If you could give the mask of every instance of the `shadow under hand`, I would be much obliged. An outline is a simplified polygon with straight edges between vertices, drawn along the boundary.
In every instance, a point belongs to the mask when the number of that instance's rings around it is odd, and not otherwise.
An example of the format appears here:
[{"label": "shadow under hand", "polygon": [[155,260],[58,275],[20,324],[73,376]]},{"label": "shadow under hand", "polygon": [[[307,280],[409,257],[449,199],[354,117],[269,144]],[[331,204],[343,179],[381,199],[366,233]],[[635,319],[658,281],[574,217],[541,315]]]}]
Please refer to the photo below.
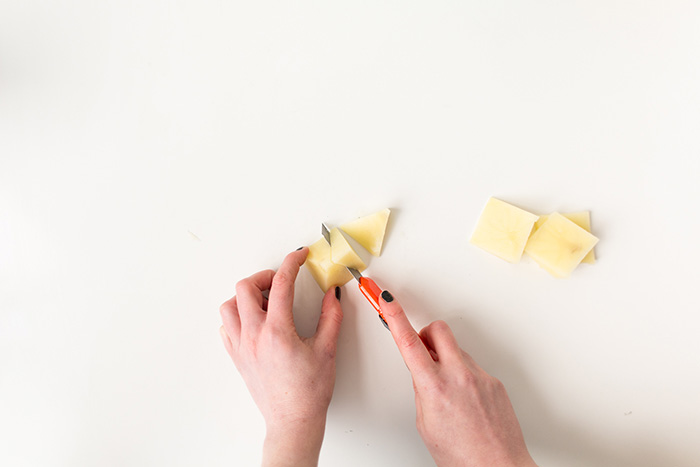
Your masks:
[{"label": "shadow under hand", "polygon": [[[423,302],[420,290],[405,284],[392,291],[400,300],[413,322],[427,323],[436,319],[444,319],[453,331],[461,347],[472,355],[483,368],[504,382],[520,422],[530,450],[536,462],[543,460],[553,465],[611,467],[652,467],[661,466],[690,467],[698,464],[681,457],[654,439],[647,437],[629,437],[611,441],[553,413],[551,405],[539,394],[533,381],[536,376],[527,373],[515,353],[494,336],[488,334],[473,321],[465,309],[455,309],[450,312],[435,312],[429,303]],[[361,297],[356,300],[349,296],[349,287],[343,287],[342,303],[344,315],[338,346],[335,392],[328,415],[341,423],[349,423],[346,436],[351,436],[351,426],[362,427],[368,396],[361,374],[372,369],[363,368],[360,345],[363,339],[359,331],[358,306],[368,307]],[[308,337],[314,335],[318,321],[323,294],[308,272],[303,267],[297,282],[294,318],[300,336]],[[389,432],[402,433],[396,426],[411,425],[411,412],[405,407],[394,407],[390,405],[387,409],[387,425],[382,427],[383,437]],[[425,462],[426,450],[419,442],[414,449],[406,449],[404,454],[413,456],[415,461]],[[354,446],[381,458],[385,447],[373,446],[369,442]],[[352,436],[358,437],[362,433],[354,432]],[[414,465],[409,460],[405,465]]]},{"label": "shadow under hand", "polygon": [[690,467],[697,464],[686,459],[681,459],[653,439],[626,439],[624,443],[611,447],[612,442],[577,426],[574,421],[558,419],[551,411],[548,404],[537,392],[532,382],[532,376],[526,374],[517,358],[494,339],[487,335],[474,323],[467,319],[468,313],[463,310],[456,310],[446,314],[446,321],[453,331],[463,349],[471,353],[469,349],[477,349],[482,356],[476,362],[487,371],[503,381],[516,411],[531,453],[537,463],[536,452],[546,457],[550,462],[555,461],[561,465],[573,466],[648,467],[665,466]]}]

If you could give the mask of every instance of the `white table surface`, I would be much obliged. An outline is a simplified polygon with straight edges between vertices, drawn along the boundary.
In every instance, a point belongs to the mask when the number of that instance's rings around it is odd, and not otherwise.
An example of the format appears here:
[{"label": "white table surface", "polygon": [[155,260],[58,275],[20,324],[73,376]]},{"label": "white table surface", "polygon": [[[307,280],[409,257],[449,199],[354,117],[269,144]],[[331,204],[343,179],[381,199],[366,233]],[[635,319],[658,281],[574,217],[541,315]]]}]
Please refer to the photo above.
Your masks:
[{"label": "white table surface", "polygon": [[[464,349],[507,386],[533,456],[542,465],[591,466],[694,466],[700,463],[700,308],[698,299],[700,134],[700,5],[695,1],[461,2],[174,2],[69,0],[61,2],[3,1],[0,7],[0,466],[199,466],[254,465],[259,462],[264,423],[218,339],[218,305],[233,294],[236,281],[260,269],[277,267],[285,253],[319,238],[320,221],[336,224],[388,206],[394,209],[383,255],[372,260],[367,272],[400,299],[416,328],[441,318],[451,325]],[[431,459],[416,432],[411,379],[390,338],[355,286],[343,288],[344,323],[339,345],[337,382],[320,463],[331,466],[431,466]],[[528,260],[512,266],[468,244],[468,238],[488,196],[496,196],[536,213],[591,209],[599,262],[577,270],[569,280],[554,280]],[[304,269],[297,286],[296,321],[303,334],[313,330],[322,294]]]}]

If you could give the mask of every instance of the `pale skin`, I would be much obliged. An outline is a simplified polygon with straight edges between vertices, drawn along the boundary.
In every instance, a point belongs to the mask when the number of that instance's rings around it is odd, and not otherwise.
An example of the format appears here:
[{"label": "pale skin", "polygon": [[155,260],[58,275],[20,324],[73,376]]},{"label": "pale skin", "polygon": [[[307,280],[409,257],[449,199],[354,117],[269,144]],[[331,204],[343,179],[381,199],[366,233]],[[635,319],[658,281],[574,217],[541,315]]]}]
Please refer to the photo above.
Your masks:
[{"label": "pale skin", "polygon": [[[300,338],[296,332],[292,314],[295,279],[308,253],[307,247],[288,254],[278,271],[267,270],[259,272],[237,283],[235,296],[223,304],[220,310],[223,324],[219,330],[226,349],[244,380],[266,423],[267,432],[263,446],[263,466],[317,466],[324,433],[327,413],[335,381],[335,355],[343,314],[335,289],[331,288],[324,296],[316,332],[311,338]],[[399,350],[412,376],[415,393],[417,429],[438,466],[536,466],[527,450],[519,424],[505,389],[500,381],[486,373],[458,344],[449,326],[444,321],[435,321],[416,333],[398,301],[385,291],[380,300],[380,306]],[[263,295],[269,289],[269,302]]]}]

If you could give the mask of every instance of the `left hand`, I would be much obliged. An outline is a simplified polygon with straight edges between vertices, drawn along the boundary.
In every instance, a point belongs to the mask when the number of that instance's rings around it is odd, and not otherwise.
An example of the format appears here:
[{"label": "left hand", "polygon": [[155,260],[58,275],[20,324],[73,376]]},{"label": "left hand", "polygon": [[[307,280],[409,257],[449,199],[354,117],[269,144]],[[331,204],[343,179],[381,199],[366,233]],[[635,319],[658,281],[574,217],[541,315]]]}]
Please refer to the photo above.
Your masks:
[{"label": "left hand", "polygon": [[[334,287],[327,292],[322,303],[322,310],[316,333],[312,338],[301,338],[296,332],[292,312],[295,281],[300,267],[306,259],[308,248],[303,248],[287,255],[278,271],[268,270],[259,272],[236,283],[236,296],[223,304],[220,309],[223,325],[220,330],[225,347],[244,380],[266,423],[267,431],[263,459],[263,465],[313,465],[317,462],[325,426],[326,415],[333,391],[335,379],[335,357],[338,337],[343,316],[341,306]],[[269,289],[269,302],[262,294]]]}]

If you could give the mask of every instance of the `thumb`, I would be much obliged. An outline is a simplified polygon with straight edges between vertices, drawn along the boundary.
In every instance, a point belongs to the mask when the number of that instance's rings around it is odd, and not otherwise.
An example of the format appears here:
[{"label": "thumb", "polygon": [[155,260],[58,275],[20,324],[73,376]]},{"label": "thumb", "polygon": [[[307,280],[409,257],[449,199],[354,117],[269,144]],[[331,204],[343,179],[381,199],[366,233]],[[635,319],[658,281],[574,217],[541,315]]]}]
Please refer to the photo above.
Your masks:
[{"label": "thumb", "polygon": [[340,295],[341,291],[340,287],[335,287],[328,290],[323,298],[321,314],[318,324],[316,333],[314,337],[316,341],[322,346],[330,348],[334,350],[336,346],[343,317],[343,312],[340,303]]}]

